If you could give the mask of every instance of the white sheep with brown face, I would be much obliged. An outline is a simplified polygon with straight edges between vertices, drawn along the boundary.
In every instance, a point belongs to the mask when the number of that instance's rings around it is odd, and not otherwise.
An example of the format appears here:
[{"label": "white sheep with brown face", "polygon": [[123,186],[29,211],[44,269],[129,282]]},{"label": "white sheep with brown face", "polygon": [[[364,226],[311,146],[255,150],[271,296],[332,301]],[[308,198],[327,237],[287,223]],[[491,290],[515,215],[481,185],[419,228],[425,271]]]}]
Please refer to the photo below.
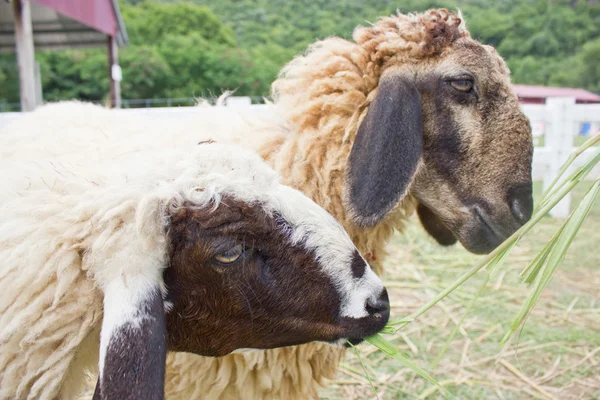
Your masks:
[{"label": "white sheep with brown face", "polygon": [[[19,151],[18,134],[0,135],[11,161],[0,164],[0,180],[9,186],[0,197],[0,398],[33,399],[73,398],[82,388],[85,369],[100,364],[95,399],[162,399],[166,350],[185,351],[207,356],[221,356],[244,348],[267,349],[320,340],[341,346],[347,340],[355,342],[384,328],[390,313],[385,287],[358,253],[345,231],[328,213],[298,191],[280,184],[278,176],[254,153],[232,145],[203,143],[191,148],[138,149],[117,156],[93,147],[99,144],[91,138],[88,146],[56,131],[56,141],[79,150],[32,161],[28,156],[26,136]],[[83,128],[80,140],[85,141],[87,131]],[[88,157],[80,152],[89,147]]]}]

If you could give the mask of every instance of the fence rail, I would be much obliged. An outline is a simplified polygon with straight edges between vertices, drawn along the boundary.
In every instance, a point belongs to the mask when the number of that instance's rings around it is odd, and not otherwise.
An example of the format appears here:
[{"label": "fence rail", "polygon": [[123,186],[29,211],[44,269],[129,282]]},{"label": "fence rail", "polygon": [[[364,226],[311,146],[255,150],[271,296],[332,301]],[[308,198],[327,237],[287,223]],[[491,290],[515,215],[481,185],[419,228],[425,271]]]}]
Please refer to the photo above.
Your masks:
[{"label": "fence rail", "polygon": [[[197,104],[200,98],[188,97],[183,98],[162,98],[140,99],[121,99],[121,107],[127,109],[134,108],[155,108],[193,106]],[[6,103],[0,102],[0,114],[4,113],[17,112],[21,111],[21,103]],[[251,104],[264,104],[266,99],[265,97],[255,96],[250,97],[229,97],[236,99],[249,99]],[[214,104],[218,97],[202,97],[202,100]],[[107,101],[101,100],[90,100],[88,102],[105,106],[107,105]]]},{"label": "fence rail", "polygon": [[[533,126],[541,126],[545,140],[543,147],[536,147],[534,153],[534,177],[541,175],[545,190],[558,174],[560,168],[575,149],[574,141],[580,131],[580,125],[585,124],[590,124],[589,135],[598,134],[598,126],[600,126],[600,104],[576,104],[574,98],[559,98],[548,98],[545,105],[524,105],[523,109]],[[564,218],[568,216],[570,212],[571,195],[569,194],[551,210],[551,215],[555,217]],[[600,150],[592,147],[582,154],[572,168],[576,167]],[[593,173],[598,176],[599,165]]]},{"label": "fence rail", "polygon": [[[549,98],[545,105],[523,105],[523,110],[530,120],[534,129],[535,134],[544,136],[544,147],[535,147],[533,161],[533,180],[543,180],[545,189],[558,173],[560,167],[574,150],[574,141],[580,131],[581,124],[591,124],[590,135],[598,134],[598,127],[600,127],[600,104],[575,104],[575,98]],[[121,112],[141,113],[158,118],[180,118],[188,114],[209,113],[210,109],[186,106],[176,107],[156,107],[160,104],[168,105],[167,99],[155,99],[148,103],[143,99],[130,104],[131,108],[118,111]],[[265,104],[255,104],[263,99],[240,97],[229,97],[227,105],[233,107],[250,107],[253,111],[266,113],[273,112],[273,106]],[[551,216],[564,218],[569,215],[570,207],[570,196],[568,196],[551,210]],[[21,117],[21,112],[0,113],[0,128],[14,119]],[[573,168],[595,154],[600,148],[593,148],[587,150],[581,157],[579,163],[574,163]],[[195,104],[196,99],[171,99],[170,105],[185,104],[190,105]],[[600,165],[592,171],[592,176],[600,177]]]}]

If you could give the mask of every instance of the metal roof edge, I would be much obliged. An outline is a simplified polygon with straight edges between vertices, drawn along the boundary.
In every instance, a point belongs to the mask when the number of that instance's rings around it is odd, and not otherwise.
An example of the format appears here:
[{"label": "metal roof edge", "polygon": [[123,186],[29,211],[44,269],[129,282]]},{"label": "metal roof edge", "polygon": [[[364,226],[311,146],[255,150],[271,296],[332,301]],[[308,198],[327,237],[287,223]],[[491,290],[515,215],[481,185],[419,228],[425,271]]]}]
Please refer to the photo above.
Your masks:
[{"label": "metal roof edge", "polygon": [[118,31],[116,36],[118,47],[124,47],[128,45],[129,41],[126,29],[118,4],[117,0],[111,0],[112,6],[114,11],[118,26]]}]

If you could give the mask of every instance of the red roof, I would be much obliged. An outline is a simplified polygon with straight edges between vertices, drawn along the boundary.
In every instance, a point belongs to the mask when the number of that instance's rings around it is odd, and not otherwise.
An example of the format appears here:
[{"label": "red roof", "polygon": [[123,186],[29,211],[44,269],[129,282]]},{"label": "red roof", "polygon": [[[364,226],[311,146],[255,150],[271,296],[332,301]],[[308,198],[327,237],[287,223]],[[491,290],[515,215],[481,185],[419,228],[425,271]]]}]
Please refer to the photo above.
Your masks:
[{"label": "red roof", "polygon": [[105,34],[116,37],[117,41],[120,46],[126,45],[128,40],[127,36],[118,5],[117,0],[33,0],[34,2],[51,9],[65,16]]},{"label": "red roof", "polygon": [[578,103],[600,103],[600,96],[586,90],[577,88],[547,87],[543,86],[523,85],[513,85],[513,88],[519,98],[524,100],[531,99],[535,99],[544,100],[549,97],[574,97]]},{"label": "red roof", "polygon": [[[118,5],[118,0],[31,0],[31,21],[33,32],[34,46],[36,50],[50,50],[70,48],[107,47],[107,35],[113,36],[119,46],[126,46],[128,42],[127,34]],[[15,52],[14,22],[12,15],[12,5],[5,0],[0,0],[0,44],[0,52]]]}]

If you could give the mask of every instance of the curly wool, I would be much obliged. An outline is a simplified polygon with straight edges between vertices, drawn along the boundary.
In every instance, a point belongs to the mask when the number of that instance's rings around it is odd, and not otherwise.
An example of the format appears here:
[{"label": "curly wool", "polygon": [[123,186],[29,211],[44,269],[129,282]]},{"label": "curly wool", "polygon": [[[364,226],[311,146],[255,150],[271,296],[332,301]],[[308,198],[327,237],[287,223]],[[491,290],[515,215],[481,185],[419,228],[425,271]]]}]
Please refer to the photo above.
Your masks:
[{"label": "curly wool", "polygon": [[[282,177],[282,183],[298,189],[327,210],[341,222],[360,251],[379,272],[386,254],[385,243],[395,230],[402,230],[403,223],[414,210],[414,200],[409,196],[379,224],[371,228],[360,228],[353,223],[344,204],[345,171],[347,162],[358,127],[375,95],[382,71],[391,65],[418,64],[450,52],[453,41],[469,35],[460,17],[444,9],[419,14],[397,15],[383,18],[370,27],[359,27],[354,32],[352,41],[333,37],[313,44],[305,55],[298,56],[286,66],[272,87],[277,111],[284,121],[252,121],[249,136],[268,131],[267,139],[246,140],[243,144],[258,150],[263,157]],[[168,359],[166,390],[168,398],[239,399],[297,399],[318,398],[317,388],[328,379],[333,379],[344,351],[324,344],[313,343],[306,345],[257,353],[235,354],[216,360],[185,354],[170,355]]]},{"label": "curly wool", "polygon": [[301,190],[341,221],[363,254],[370,255],[376,268],[381,272],[381,260],[385,257],[384,242],[395,229],[402,229],[402,223],[412,211],[412,200],[408,199],[381,223],[370,230],[359,228],[350,219],[343,201],[346,163],[359,125],[376,93],[381,72],[391,65],[418,64],[432,57],[438,57],[451,50],[451,43],[460,38],[469,36],[458,16],[444,9],[418,14],[399,15],[383,18],[371,27],[359,27],[354,31],[353,42],[334,37],[315,43],[305,55],[297,57],[282,70],[279,78],[273,85],[273,94],[279,111],[288,125],[288,131],[262,147],[259,151],[283,177],[284,182]]}]

